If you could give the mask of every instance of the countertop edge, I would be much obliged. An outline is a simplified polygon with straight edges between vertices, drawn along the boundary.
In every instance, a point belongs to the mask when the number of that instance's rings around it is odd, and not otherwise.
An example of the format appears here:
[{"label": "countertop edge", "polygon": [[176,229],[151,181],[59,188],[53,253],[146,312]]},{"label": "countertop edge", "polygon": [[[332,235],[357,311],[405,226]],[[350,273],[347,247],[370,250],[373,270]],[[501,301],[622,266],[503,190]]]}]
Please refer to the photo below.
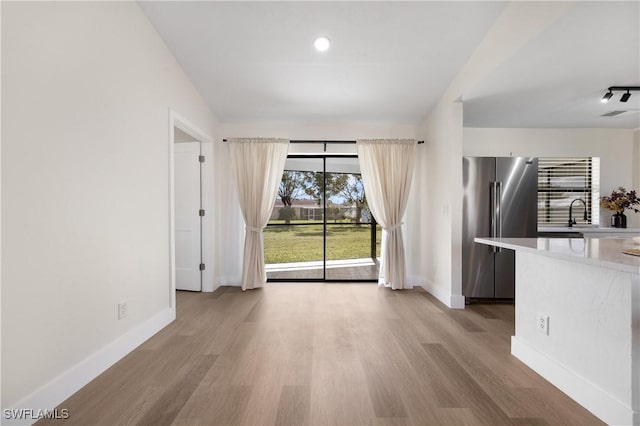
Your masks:
[{"label": "countertop edge", "polygon": [[[589,257],[589,258],[574,256],[562,253],[555,252],[551,252],[537,248],[529,247],[506,241],[500,238],[487,238],[477,237],[473,240],[477,243],[504,248],[519,251],[527,252],[553,258],[570,261],[578,263],[606,268],[637,275],[640,275],[640,268],[607,260]],[[530,238],[530,240],[539,240],[536,238]]]}]

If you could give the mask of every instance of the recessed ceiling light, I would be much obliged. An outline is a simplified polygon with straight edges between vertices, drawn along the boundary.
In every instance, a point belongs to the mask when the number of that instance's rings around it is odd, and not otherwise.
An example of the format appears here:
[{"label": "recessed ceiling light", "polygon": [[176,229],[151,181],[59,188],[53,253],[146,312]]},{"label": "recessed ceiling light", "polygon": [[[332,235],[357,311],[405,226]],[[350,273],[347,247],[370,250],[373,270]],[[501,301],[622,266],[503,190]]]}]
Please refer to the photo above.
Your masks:
[{"label": "recessed ceiling light", "polygon": [[327,37],[323,36],[318,36],[314,41],[314,45],[316,50],[323,52],[329,49],[331,43],[329,39]]}]

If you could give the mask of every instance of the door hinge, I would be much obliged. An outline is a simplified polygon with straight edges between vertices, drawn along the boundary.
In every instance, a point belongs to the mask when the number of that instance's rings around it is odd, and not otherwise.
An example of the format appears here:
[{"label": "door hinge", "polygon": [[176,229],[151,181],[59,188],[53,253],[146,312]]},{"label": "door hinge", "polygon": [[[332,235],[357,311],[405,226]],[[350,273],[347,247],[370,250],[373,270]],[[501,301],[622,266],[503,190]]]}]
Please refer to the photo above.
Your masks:
[{"label": "door hinge", "polygon": [[202,262],[199,266],[199,270],[202,271],[206,270],[205,269],[205,264],[203,263]]},{"label": "door hinge", "polygon": [[199,216],[203,217],[204,215],[205,217],[205,211],[204,209],[200,209],[199,212]]},{"label": "door hinge", "polygon": [[199,155],[199,161],[200,163],[204,163],[205,161],[205,156],[203,155]]}]

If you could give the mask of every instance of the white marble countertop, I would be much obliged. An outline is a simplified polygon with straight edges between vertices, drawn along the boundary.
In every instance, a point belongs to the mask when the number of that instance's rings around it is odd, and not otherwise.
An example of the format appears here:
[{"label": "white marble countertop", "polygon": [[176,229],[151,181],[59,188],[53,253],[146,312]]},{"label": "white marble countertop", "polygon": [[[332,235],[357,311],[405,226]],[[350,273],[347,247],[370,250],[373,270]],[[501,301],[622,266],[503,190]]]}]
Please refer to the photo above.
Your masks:
[{"label": "white marble countertop", "polygon": [[608,239],[602,238],[591,238],[587,239],[577,238],[475,238],[474,241],[478,243],[500,247],[517,251],[531,252],[545,256],[577,262],[630,273],[640,275],[640,257],[623,254],[623,250],[631,248],[640,248],[631,238]]},{"label": "white marble countertop", "polygon": [[570,228],[565,226],[561,227],[557,226],[551,226],[547,227],[543,226],[538,227],[538,232],[564,232],[595,233],[605,233],[628,234],[633,234],[640,235],[640,228],[619,228],[605,227],[590,225],[577,225]]}]

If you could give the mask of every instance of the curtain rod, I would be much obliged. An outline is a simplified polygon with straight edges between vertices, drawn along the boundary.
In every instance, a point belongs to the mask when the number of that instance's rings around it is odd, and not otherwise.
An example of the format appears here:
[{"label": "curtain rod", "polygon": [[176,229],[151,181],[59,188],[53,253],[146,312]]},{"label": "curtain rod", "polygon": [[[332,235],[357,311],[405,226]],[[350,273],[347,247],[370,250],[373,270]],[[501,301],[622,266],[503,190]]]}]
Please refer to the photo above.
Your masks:
[{"label": "curtain rod", "polygon": [[[354,140],[349,141],[345,140],[294,140],[290,140],[290,143],[294,144],[303,143],[317,143],[338,144],[354,144],[357,142]],[[420,140],[422,141],[417,141],[417,144],[424,144],[424,140]],[[222,142],[227,142],[227,139],[223,139]]]}]

